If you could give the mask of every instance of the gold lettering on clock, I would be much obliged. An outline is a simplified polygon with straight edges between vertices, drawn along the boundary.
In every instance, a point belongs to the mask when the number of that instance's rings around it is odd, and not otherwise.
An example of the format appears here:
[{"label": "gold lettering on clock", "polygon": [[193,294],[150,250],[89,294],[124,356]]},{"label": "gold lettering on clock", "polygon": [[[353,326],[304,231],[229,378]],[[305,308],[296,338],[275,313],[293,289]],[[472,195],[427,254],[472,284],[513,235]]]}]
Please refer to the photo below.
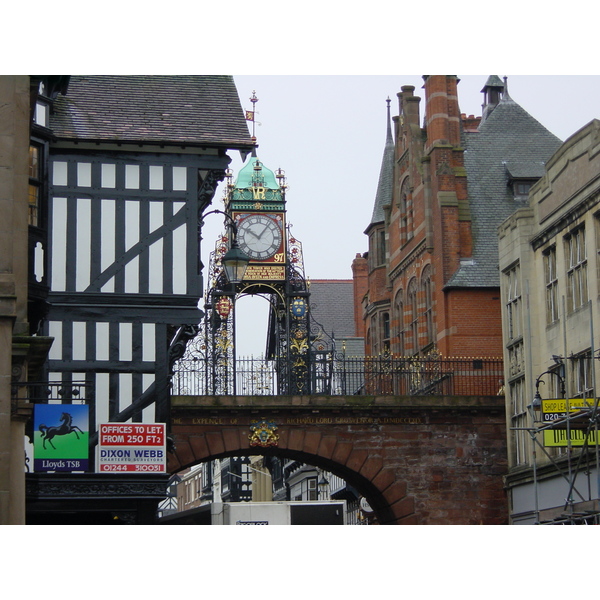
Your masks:
[{"label": "gold lettering on clock", "polygon": [[263,187],[254,187],[253,189],[252,187],[254,201],[255,200],[265,199],[265,188]]}]

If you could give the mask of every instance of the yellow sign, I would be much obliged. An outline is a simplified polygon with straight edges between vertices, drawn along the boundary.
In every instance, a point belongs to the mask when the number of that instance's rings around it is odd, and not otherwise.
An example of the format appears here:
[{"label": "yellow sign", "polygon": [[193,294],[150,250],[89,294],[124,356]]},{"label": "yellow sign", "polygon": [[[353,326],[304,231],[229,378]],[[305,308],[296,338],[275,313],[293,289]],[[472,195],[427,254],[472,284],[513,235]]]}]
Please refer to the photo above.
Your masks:
[{"label": "yellow sign", "polygon": [[[546,447],[565,447],[569,445],[574,446],[583,446],[586,439],[586,431],[574,429],[569,431],[570,435],[570,445],[566,429],[558,429],[554,430],[547,430],[543,431],[543,445]],[[587,436],[588,445],[598,446],[598,436],[596,432],[592,430]]]},{"label": "yellow sign", "polygon": [[[542,400],[541,410],[543,423],[549,423],[561,419],[565,419],[568,415],[582,411],[591,409],[595,406],[596,400],[592,399],[570,398],[572,399],[550,399]],[[550,447],[583,446],[586,439],[586,430],[580,428],[581,423],[579,423],[577,428],[570,429],[568,433],[566,428],[547,430],[543,430],[543,446]],[[589,445],[598,445],[597,435],[594,431],[587,435],[587,441]]]},{"label": "yellow sign", "polygon": [[548,422],[567,417],[567,405],[569,413],[579,412],[579,411],[593,408],[595,403],[595,399],[588,399],[574,398],[572,399],[550,399],[542,400],[542,404],[541,408],[542,414],[542,419],[544,422]]}]

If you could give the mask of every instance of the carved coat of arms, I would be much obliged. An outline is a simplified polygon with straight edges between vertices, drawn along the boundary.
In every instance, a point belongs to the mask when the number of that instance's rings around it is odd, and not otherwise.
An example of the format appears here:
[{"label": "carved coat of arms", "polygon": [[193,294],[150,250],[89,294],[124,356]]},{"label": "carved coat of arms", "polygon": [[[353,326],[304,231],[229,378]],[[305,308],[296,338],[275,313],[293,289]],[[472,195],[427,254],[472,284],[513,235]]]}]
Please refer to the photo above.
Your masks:
[{"label": "carved coat of arms", "polygon": [[306,313],[306,301],[302,298],[295,298],[292,303],[290,309],[293,316],[297,318],[302,318]]},{"label": "carved coat of arms", "polygon": [[250,446],[259,446],[263,447],[278,446],[279,436],[276,432],[277,428],[275,423],[264,419],[251,422],[250,429],[251,433],[249,434]]}]

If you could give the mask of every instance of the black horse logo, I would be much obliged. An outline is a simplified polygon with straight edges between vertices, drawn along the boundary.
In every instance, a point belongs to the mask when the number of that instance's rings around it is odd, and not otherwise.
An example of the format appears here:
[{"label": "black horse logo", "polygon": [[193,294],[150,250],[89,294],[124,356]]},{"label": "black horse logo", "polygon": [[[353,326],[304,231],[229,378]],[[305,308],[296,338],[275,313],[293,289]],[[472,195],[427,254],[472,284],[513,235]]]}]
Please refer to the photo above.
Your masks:
[{"label": "black horse logo", "polygon": [[39,430],[42,432],[43,448],[46,449],[46,442],[47,440],[54,450],[56,449],[51,440],[58,435],[64,435],[75,432],[77,439],[80,439],[77,431],[83,434],[83,431],[77,426],[72,424],[72,416],[68,413],[62,413],[60,420],[62,422],[59,426],[49,427],[43,424],[39,425]]}]

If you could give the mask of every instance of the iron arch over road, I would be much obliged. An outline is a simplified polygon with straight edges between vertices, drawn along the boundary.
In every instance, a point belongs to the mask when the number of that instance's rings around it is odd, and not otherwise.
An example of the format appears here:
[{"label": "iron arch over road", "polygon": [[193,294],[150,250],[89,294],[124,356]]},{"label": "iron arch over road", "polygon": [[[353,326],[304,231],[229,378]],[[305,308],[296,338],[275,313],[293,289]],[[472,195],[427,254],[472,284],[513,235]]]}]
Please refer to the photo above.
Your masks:
[{"label": "iron arch over road", "polygon": [[506,437],[503,397],[498,397],[296,396],[173,396],[171,400],[171,429],[176,448],[169,458],[169,472],[176,472],[200,462],[227,456],[270,454],[297,459],[326,469],[342,477],[366,497],[381,524],[502,524],[506,522],[506,502],[502,477],[506,469]]}]

